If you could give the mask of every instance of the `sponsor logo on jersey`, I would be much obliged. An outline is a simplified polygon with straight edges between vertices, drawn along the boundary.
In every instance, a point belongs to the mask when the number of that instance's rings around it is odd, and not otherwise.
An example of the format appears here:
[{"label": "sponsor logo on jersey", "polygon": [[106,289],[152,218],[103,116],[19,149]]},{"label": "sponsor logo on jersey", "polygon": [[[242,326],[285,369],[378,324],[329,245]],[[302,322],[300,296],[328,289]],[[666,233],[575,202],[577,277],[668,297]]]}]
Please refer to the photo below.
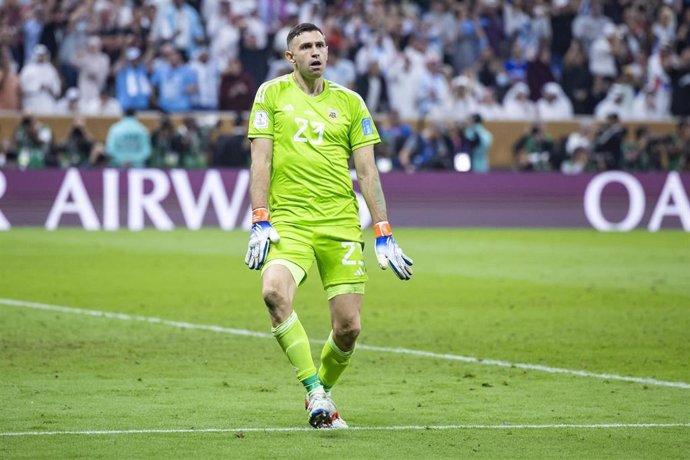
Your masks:
[{"label": "sponsor logo on jersey", "polygon": [[373,132],[373,127],[371,119],[367,117],[367,118],[362,119],[361,123],[362,125],[362,129],[363,135],[367,136],[368,135],[373,135],[374,131]]},{"label": "sponsor logo on jersey", "polygon": [[332,119],[336,119],[337,117],[337,111],[334,109],[329,109],[328,116]]},{"label": "sponsor logo on jersey", "polygon": [[267,112],[262,110],[260,110],[255,112],[254,122],[253,123],[255,128],[260,129],[264,129],[268,127],[268,120],[269,120]]}]

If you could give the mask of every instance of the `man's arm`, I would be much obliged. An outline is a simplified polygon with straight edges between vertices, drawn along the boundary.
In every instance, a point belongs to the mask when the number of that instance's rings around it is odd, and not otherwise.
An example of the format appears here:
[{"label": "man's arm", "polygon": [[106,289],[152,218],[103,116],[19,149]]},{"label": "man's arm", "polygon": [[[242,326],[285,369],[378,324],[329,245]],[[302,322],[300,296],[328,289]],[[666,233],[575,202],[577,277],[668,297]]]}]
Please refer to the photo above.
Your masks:
[{"label": "man's arm", "polygon": [[263,208],[268,209],[268,197],[272,164],[272,160],[273,140],[269,138],[254,138],[251,143],[251,165],[250,170],[251,174],[250,191],[252,209]]},{"label": "man's arm", "polygon": [[385,199],[381,185],[377,167],[374,158],[374,149],[373,145],[368,145],[355,150],[353,154],[358,183],[371,215],[374,223],[388,220],[387,215]]},{"label": "man's arm", "polygon": [[251,152],[252,162],[250,170],[251,172],[250,191],[252,207],[252,227],[248,250],[244,260],[250,269],[261,269],[267,256],[271,242],[275,243],[279,242],[279,236],[270,223],[270,216],[268,206],[268,199],[272,162],[273,139],[268,138],[253,138],[251,145]]},{"label": "man's arm", "polygon": [[402,281],[411,279],[413,261],[404,254],[393,238],[391,227],[387,220],[386,204],[377,168],[375,163],[373,146],[369,145],[353,150],[354,161],[359,185],[373,219],[376,238],[375,250],[380,268],[385,269],[389,266]]}]

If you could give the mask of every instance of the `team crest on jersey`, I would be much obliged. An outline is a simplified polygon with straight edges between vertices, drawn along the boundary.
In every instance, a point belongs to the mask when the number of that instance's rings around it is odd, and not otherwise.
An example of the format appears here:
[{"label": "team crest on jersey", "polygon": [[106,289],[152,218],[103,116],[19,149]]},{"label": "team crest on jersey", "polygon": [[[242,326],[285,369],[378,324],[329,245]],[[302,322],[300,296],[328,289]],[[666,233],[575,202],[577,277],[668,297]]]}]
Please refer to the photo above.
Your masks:
[{"label": "team crest on jersey", "polygon": [[268,127],[268,115],[266,111],[260,110],[255,112],[254,120],[253,123],[255,128],[260,129],[264,129]]},{"label": "team crest on jersey", "polygon": [[334,109],[329,109],[328,114],[329,118],[334,119],[338,118],[337,117],[337,111]]}]

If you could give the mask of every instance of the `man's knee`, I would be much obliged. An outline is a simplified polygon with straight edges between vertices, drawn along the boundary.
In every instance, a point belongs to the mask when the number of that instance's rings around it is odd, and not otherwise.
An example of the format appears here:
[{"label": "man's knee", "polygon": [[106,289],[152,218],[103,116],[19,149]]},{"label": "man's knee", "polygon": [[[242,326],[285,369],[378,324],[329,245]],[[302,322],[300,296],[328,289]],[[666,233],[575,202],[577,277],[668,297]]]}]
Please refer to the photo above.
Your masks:
[{"label": "man's knee", "polygon": [[359,318],[353,318],[346,321],[335,322],[333,329],[333,333],[337,343],[345,346],[349,349],[353,346],[360,333],[361,329]]},{"label": "man's knee", "polygon": [[286,289],[281,287],[275,283],[266,283],[263,287],[262,294],[265,304],[270,310],[274,310],[283,308],[289,304],[289,298]]}]

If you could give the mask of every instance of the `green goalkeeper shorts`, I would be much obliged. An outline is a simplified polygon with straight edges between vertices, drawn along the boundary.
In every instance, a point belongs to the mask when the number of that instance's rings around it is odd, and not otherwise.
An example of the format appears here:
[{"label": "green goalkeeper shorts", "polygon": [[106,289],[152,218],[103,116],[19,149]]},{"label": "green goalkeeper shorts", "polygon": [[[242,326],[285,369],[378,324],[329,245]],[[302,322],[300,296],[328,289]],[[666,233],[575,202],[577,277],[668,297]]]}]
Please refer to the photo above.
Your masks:
[{"label": "green goalkeeper shorts", "polygon": [[317,264],[323,286],[327,290],[336,285],[365,283],[368,279],[364,261],[362,233],[360,227],[326,226],[315,226],[311,227],[300,225],[277,223],[273,225],[280,237],[280,242],[271,244],[264,267],[271,265],[271,261],[286,260],[295,264],[303,270],[305,275],[300,284],[304,282],[308,273],[315,261]]}]

